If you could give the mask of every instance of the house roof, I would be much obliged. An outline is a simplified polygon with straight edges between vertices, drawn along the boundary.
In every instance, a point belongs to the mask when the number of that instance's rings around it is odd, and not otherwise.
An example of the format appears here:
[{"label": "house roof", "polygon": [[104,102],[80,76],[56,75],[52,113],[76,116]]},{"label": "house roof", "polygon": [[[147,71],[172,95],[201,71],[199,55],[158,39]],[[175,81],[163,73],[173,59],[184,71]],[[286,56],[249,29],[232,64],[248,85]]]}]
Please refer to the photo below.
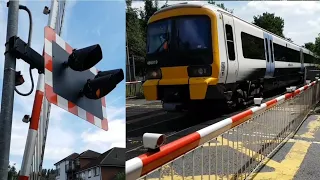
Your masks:
[{"label": "house roof", "polygon": [[74,153],[61,160],[54,164],[55,165],[63,161],[70,160],[74,160],[78,158],[96,158],[100,156],[101,154],[97,152],[91,150],[87,150],[81,153],[82,154]]},{"label": "house roof", "polygon": [[89,163],[85,166],[79,170],[79,172],[96,166],[109,166],[120,167],[124,167],[125,165],[125,148],[113,147],[115,148],[110,149],[104,153],[102,154],[96,159]]},{"label": "house roof", "polygon": [[77,157],[75,158],[96,158],[100,156],[101,154],[97,152],[91,150],[87,150],[83,152]]},{"label": "house roof", "polygon": [[73,160],[77,158],[79,155],[78,153],[74,153],[70,155],[61,160],[54,164],[55,165],[63,161],[69,160]]}]

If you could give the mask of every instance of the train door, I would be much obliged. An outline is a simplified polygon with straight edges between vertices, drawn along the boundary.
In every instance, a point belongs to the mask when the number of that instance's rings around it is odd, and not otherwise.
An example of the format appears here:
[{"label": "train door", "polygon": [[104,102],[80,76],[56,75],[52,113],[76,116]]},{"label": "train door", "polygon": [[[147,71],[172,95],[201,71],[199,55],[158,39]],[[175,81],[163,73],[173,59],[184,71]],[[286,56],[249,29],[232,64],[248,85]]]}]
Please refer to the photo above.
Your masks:
[{"label": "train door", "polygon": [[271,58],[270,65],[270,76],[272,77],[274,76],[275,66],[274,50],[273,40],[273,36],[269,35],[270,52],[271,56],[269,57]]},{"label": "train door", "polygon": [[303,82],[306,82],[306,74],[307,76],[306,72],[307,72],[305,68],[304,61],[304,55],[303,50],[304,49],[300,48],[300,57],[301,69],[301,73],[303,73]]},{"label": "train door", "polygon": [[273,39],[272,36],[266,33],[264,33],[264,42],[265,46],[266,60],[266,72],[265,76],[268,77],[273,77],[275,68],[274,55]]},{"label": "train door", "polygon": [[303,50],[304,49],[300,48],[300,58],[301,68],[301,72],[305,71],[304,70],[304,61]]},{"label": "train door", "polygon": [[236,47],[236,43],[235,30],[233,17],[228,16],[227,14],[223,14],[224,32],[227,55],[227,70],[226,83],[232,83],[236,82],[238,73],[238,63]]}]

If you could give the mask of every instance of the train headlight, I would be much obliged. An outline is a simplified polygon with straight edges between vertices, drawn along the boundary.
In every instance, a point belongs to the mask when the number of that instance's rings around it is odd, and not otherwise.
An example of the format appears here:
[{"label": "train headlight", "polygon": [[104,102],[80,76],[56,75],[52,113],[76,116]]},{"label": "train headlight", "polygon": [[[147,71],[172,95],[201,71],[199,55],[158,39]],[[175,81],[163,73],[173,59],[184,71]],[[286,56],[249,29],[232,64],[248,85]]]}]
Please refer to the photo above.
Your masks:
[{"label": "train headlight", "polygon": [[161,69],[150,69],[149,71],[148,69],[147,75],[147,79],[161,79],[162,75],[161,73]]},{"label": "train headlight", "polygon": [[204,71],[206,71],[206,69],[200,68],[198,68],[198,73],[199,75],[203,75]]},{"label": "train headlight", "polygon": [[212,72],[212,70],[211,66],[191,66],[189,67],[188,68],[188,73],[189,77],[200,77],[211,76]]}]

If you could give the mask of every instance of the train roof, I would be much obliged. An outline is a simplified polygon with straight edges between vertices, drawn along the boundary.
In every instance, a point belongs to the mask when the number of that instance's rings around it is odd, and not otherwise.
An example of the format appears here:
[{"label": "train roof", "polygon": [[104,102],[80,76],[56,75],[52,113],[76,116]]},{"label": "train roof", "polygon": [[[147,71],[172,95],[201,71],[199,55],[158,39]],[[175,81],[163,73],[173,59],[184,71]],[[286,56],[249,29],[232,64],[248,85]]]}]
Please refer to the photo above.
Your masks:
[{"label": "train roof", "polygon": [[308,49],[299,45],[294,43],[287,40],[282,37],[275,34],[254,24],[244,20],[237,16],[223,9],[216,5],[211,4],[207,2],[183,2],[181,3],[173,4],[159,10],[154,13],[154,15],[159,13],[174,9],[179,8],[186,8],[184,7],[193,8],[210,7],[210,9],[214,8],[213,10],[219,11],[220,12],[225,13],[246,23],[259,29],[269,33],[270,34],[292,45],[297,46],[302,49],[309,54],[313,56],[315,56],[315,54],[313,53]]}]

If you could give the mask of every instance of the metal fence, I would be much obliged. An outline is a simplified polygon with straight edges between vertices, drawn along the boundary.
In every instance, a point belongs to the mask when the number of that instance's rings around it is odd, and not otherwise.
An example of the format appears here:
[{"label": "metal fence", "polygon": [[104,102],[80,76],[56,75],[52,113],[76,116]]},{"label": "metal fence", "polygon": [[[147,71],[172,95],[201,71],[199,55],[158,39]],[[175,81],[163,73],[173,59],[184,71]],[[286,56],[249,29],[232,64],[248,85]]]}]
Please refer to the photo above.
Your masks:
[{"label": "metal fence", "polygon": [[142,88],[143,81],[135,81],[133,82],[126,82],[126,98],[142,98],[144,97],[143,92],[143,86]]},{"label": "metal fence", "polygon": [[126,64],[126,81],[128,82],[135,81],[135,77],[136,79],[135,74],[135,66]]},{"label": "metal fence", "polygon": [[303,122],[307,114],[319,100],[319,81],[314,81],[312,83],[255,107],[249,109],[245,111],[207,127],[161,147],[159,151],[154,153],[148,153],[141,155],[126,162],[126,180],[141,179],[226,179],[245,179],[249,177],[260,168],[264,161],[286,142],[289,137],[293,135],[298,128]]},{"label": "metal fence", "polygon": [[144,60],[145,62],[144,57],[134,56],[130,56],[132,57],[127,58],[126,65],[126,81],[129,82],[141,80],[141,78],[145,78],[143,76],[145,75],[146,67],[144,63],[143,64]]}]

